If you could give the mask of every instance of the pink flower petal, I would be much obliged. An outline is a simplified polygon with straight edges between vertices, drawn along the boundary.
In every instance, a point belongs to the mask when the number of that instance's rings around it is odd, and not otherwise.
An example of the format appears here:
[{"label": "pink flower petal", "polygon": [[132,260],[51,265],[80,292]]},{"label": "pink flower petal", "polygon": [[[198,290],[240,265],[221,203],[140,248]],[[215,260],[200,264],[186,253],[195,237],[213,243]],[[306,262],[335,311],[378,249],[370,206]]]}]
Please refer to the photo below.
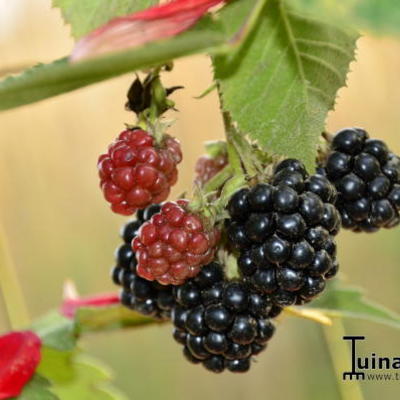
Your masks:
[{"label": "pink flower petal", "polygon": [[174,36],[188,29],[196,23],[210,8],[219,4],[227,0],[175,0],[159,6],[155,6],[145,10],[123,17],[116,18],[87,35],[77,43],[70,58],[73,62],[115,51],[118,51],[142,45],[154,41]]},{"label": "pink flower petal", "polygon": [[33,332],[25,331],[23,332],[12,332],[6,335],[0,336],[0,399],[8,399],[19,395],[22,391],[27,382],[31,379],[41,359],[41,339]]}]

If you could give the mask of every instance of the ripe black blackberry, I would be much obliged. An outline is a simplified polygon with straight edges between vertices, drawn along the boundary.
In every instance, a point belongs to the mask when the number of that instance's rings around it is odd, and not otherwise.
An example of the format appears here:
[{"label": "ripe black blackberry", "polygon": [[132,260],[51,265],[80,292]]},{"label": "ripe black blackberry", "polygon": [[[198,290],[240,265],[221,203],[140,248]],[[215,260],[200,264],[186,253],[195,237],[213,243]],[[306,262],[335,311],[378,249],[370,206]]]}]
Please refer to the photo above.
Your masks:
[{"label": "ripe black blackberry", "polygon": [[202,363],[205,368],[213,372],[219,373],[226,369],[234,372],[246,372],[251,366],[251,357],[264,350],[275,329],[269,318],[271,312],[276,312],[268,296],[260,294],[250,288],[246,283],[238,281],[227,281],[222,268],[218,263],[214,262],[203,267],[199,274],[182,285],[174,289],[176,304],[172,312],[172,320],[175,327],[173,335],[175,340],[184,346],[183,353],[188,360],[193,363]]},{"label": "ripe black blackberry", "polygon": [[159,212],[161,207],[158,205],[151,205],[145,209],[137,212],[137,219],[126,224],[121,231],[121,236],[124,242],[116,251],[115,255],[116,261],[116,266],[111,270],[112,278],[115,284],[122,286],[121,297],[121,303],[126,306],[144,315],[151,316],[158,319],[165,319],[170,317],[171,311],[174,304],[174,299],[171,285],[166,286],[146,280],[138,276],[136,272],[137,262],[132,248],[131,243],[141,225],[148,220],[155,214]]},{"label": "ripe black blackberry", "polygon": [[374,232],[382,228],[392,228],[400,224],[400,158],[391,152],[383,141],[369,138],[368,133],[362,129],[356,128],[349,128],[338,132],[332,140],[330,152],[321,166],[327,177],[334,183],[339,193],[336,206],[341,214],[344,228],[357,232]]},{"label": "ripe black blackberry", "polygon": [[308,302],[324,290],[326,280],[337,274],[336,245],[334,237],[338,232],[341,224],[339,212],[335,209],[336,190],[326,177],[318,174],[309,177],[303,164],[299,160],[287,159],[276,166],[271,183],[259,184],[250,189],[241,189],[233,195],[228,205],[228,210],[231,218],[227,222],[228,241],[239,253],[238,264],[240,272],[244,279],[261,293],[269,295],[275,305],[281,307]]}]

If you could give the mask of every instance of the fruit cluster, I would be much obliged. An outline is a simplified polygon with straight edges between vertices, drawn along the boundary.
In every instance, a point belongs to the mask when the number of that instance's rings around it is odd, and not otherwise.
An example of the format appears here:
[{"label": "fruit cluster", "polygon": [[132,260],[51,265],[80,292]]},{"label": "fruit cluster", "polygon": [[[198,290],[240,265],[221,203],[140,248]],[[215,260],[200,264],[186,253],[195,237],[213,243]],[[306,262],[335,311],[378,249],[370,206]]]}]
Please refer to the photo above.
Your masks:
[{"label": "fruit cluster", "polygon": [[323,291],[326,279],[333,277],[337,272],[336,245],[334,238],[340,227],[340,216],[334,205],[336,197],[336,191],[332,184],[322,175],[308,175],[303,164],[296,160],[287,159],[276,167],[271,183],[258,184],[251,189],[245,188],[234,194],[228,205],[230,217],[227,230],[229,244],[238,250],[238,265],[241,274],[248,283],[262,293],[270,295],[273,303],[278,306],[288,306],[294,304],[304,304]]},{"label": "fruit cluster", "polygon": [[171,187],[177,182],[178,172],[176,166],[182,161],[182,155],[179,142],[170,136],[165,136],[160,144],[156,143],[153,137],[147,132],[139,128],[133,128],[124,131],[120,134],[115,142],[110,145],[107,153],[100,156],[98,162],[98,167],[100,178],[100,185],[106,200],[111,203],[111,207],[114,212],[124,215],[131,215],[138,209],[143,209],[149,205],[162,202],[168,197]]},{"label": "fruit cluster", "polygon": [[117,248],[115,254],[116,264],[111,273],[113,282],[118,285],[122,286],[121,299],[122,304],[144,315],[154,317],[158,319],[170,318],[171,311],[175,302],[171,286],[162,285],[156,282],[151,282],[142,278],[138,275],[136,270],[137,264],[136,258],[131,245],[132,241],[137,234],[141,225],[147,221],[155,214],[159,212],[161,207],[158,205],[152,205],[143,210],[139,211],[136,219],[124,225],[121,231],[121,236],[124,242],[121,246]]},{"label": "fruit cluster", "polygon": [[400,158],[391,152],[383,141],[375,139],[371,139],[365,130],[357,128],[343,130],[337,133],[331,142],[331,150],[327,156],[321,169],[337,188],[339,194],[336,206],[342,217],[343,227],[358,232],[374,232],[382,228],[392,228],[400,224]]},{"label": "fruit cluster", "polygon": [[228,281],[225,276],[223,268],[216,262],[204,266],[198,275],[175,289],[175,298],[177,305],[173,308],[172,318],[175,329],[173,335],[175,340],[184,346],[183,351],[186,358],[193,363],[202,363],[205,368],[214,372],[221,372],[226,368],[233,372],[246,372],[250,367],[251,357],[258,354],[266,348],[267,343],[274,334],[275,328],[269,319],[272,308],[269,298],[251,289],[246,283],[234,280]]},{"label": "fruit cluster", "polygon": [[179,200],[175,202],[168,202],[163,205],[159,213],[154,216],[142,226],[137,236],[132,243],[133,249],[135,250],[138,262],[137,269],[139,275],[151,281],[156,280],[162,284],[168,284],[179,285],[198,274],[202,266],[212,261],[214,257],[220,233],[214,228],[208,229],[200,216],[189,211],[187,200]]},{"label": "fruit cluster", "polygon": [[[268,179],[264,173],[246,180],[247,186],[229,192],[223,185],[224,174],[217,180],[211,179],[228,164],[226,148],[218,155],[201,157],[196,164],[195,183],[202,197],[195,205],[186,200],[164,202],[177,178],[177,165],[182,158],[179,142],[166,134],[157,143],[149,132],[137,128],[125,130],[98,161],[103,193],[115,212],[127,215],[137,211],[137,218],[124,226],[121,233],[124,243],[116,250],[116,265],[112,271],[112,280],[121,287],[121,303],[133,310],[160,320],[172,320],[174,327],[173,337],[183,348],[184,355],[191,363],[200,364],[212,372],[245,372],[250,368],[253,357],[264,350],[276,330],[273,321],[286,307],[308,303],[323,292],[327,280],[335,276],[339,268],[335,238],[342,226],[355,231],[373,232],[382,227],[389,228],[400,224],[400,159],[392,153],[382,141],[370,139],[364,130],[354,128],[341,131],[333,139],[324,157],[319,158],[316,174],[310,175],[300,160],[286,159],[275,165]],[[264,158],[260,162],[263,168],[269,167]]]}]

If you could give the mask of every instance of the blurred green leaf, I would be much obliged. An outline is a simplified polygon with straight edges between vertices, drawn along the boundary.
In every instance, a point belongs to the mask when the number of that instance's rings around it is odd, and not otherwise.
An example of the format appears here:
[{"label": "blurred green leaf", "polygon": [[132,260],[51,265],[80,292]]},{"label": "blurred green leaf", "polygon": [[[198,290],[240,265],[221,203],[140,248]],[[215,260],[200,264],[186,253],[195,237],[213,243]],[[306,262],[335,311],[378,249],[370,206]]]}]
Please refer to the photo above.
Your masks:
[{"label": "blurred green leaf", "polygon": [[[32,103],[127,73],[161,64],[180,57],[203,52],[219,53],[231,50],[242,38],[247,29],[248,19],[247,9],[237,9],[236,13],[224,14],[224,7],[216,17],[205,16],[193,28],[175,37],[147,44],[127,51],[119,52],[73,64],[66,58],[61,59],[49,64],[42,64],[27,70],[20,75],[12,76],[0,81],[0,110],[5,110]],[[222,18],[229,17],[229,30],[224,29]],[[247,4],[242,0],[240,4]]]},{"label": "blurred green leaf", "polygon": [[377,33],[400,34],[400,9],[398,0],[343,0],[339,2],[328,0],[290,0],[295,4],[299,6],[313,15],[321,17],[338,24],[345,24],[357,29],[367,29]]},{"label": "blurred green leaf", "polygon": [[[314,168],[317,143],[323,129],[327,114],[334,106],[337,90],[344,86],[350,62],[354,59],[355,42],[358,36],[355,32],[347,32],[340,27],[328,24],[316,19],[311,19],[293,9],[288,0],[268,0],[265,4],[252,32],[245,43],[233,54],[214,56],[215,77],[220,81],[224,109],[229,111],[233,120],[237,122],[240,130],[258,142],[266,151],[302,159],[310,168]],[[248,14],[248,10],[258,4],[257,0],[249,0],[245,2],[234,2],[223,9],[221,15],[226,23],[226,31],[231,33],[230,17],[239,13]]]},{"label": "blurred green leaf", "polygon": [[54,394],[49,391],[50,385],[49,381],[41,376],[37,374],[33,376],[33,377],[24,388],[21,394],[14,399],[23,400],[62,400]]},{"label": "blurred green leaf", "polygon": [[214,24],[210,17],[205,17],[197,24],[195,28],[173,38],[153,43],[126,51],[72,64],[65,58],[61,59],[49,64],[41,64],[30,69],[19,75],[9,77],[0,82],[0,110],[4,110],[35,102],[89,85],[98,82],[140,69],[166,62],[170,60],[191,54],[214,50],[223,44],[226,39],[218,24]]},{"label": "blurred green leaf", "polygon": [[44,346],[42,350],[42,359],[37,370],[40,375],[46,378],[52,385],[47,388],[57,395],[60,400],[73,400],[77,399],[94,400],[118,400],[127,399],[121,393],[109,386],[111,375],[110,371],[100,362],[89,358],[85,355],[81,355],[78,350],[70,351],[63,351]]},{"label": "blurred green leaf", "polygon": [[95,331],[101,331],[110,330],[133,327],[157,323],[158,321],[152,318],[144,316],[136,312],[132,311],[121,305],[116,306],[102,307],[94,307],[80,308],[77,312],[75,317],[76,325],[76,330],[80,333]]},{"label": "blurred green leaf", "polygon": [[395,328],[400,329],[400,315],[399,315],[383,306],[366,298],[362,289],[355,287],[347,287],[340,284],[335,284],[322,296],[318,299],[312,302],[307,308],[317,309],[330,317],[337,317],[361,319],[390,326]]},{"label": "blurred green leaf", "polygon": [[57,311],[52,311],[34,323],[30,328],[34,331],[41,337],[43,344],[54,349],[65,350],[70,350],[75,348],[76,342],[76,336],[73,321],[64,317]]},{"label": "blurred green leaf", "polygon": [[59,382],[67,381],[73,379],[74,375],[74,371],[73,360],[77,353],[77,350],[67,351],[63,351],[45,346],[41,350],[42,358],[37,370],[38,373],[44,376],[48,379],[52,381]]},{"label": "blurred green leaf", "polygon": [[71,25],[71,33],[76,38],[83,36],[107,22],[114,17],[126,15],[149,7],[159,2],[156,0],[115,0],[111,1],[97,0],[53,0],[52,3],[54,7],[60,8],[65,22]]},{"label": "blurred green leaf", "polygon": [[91,400],[127,400],[127,397],[109,385],[108,382],[111,377],[110,371],[98,361],[85,357],[80,356],[74,363],[74,378],[70,380],[60,382],[60,381],[53,383],[51,390],[62,400],[78,399]]}]

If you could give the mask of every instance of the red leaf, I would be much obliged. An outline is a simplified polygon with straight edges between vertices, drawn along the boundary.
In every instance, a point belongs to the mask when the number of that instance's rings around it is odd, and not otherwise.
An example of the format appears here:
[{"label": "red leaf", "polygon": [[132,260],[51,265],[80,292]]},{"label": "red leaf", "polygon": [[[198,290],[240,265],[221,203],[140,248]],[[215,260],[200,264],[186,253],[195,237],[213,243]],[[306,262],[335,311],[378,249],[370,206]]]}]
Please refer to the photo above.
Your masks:
[{"label": "red leaf", "polygon": [[22,332],[12,332],[6,335],[0,336],[0,399],[8,399],[19,395],[23,388],[33,375],[41,359],[41,340],[35,333],[28,331]]},{"label": "red leaf", "polygon": [[192,26],[212,7],[228,0],[174,0],[168,3],[146,9],[124,17],[115,18],[106,24],[92,32],[77,43],[71,55],[71,60],[76,61],[110,52],[138,46],[154,41],[174,36],[188,29]]}]

